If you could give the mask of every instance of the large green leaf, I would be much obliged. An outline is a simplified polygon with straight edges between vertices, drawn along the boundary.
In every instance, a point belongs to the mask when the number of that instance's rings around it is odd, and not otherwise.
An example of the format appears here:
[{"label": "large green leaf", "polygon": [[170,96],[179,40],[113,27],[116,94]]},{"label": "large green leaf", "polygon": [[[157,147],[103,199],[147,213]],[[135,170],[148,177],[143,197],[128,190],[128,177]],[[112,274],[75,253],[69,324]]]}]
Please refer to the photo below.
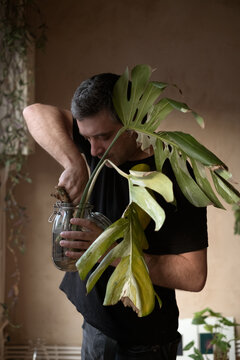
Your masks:
[{"label": "large green leaf", "polygon": [[[120,242],[120,243],[110,250],[102,260],[94,271],[89,277],[86,286],[87,292],[89,293],[95,285],[98,280],[107,267],[113,263],[116,259],[120,259],[126,255],[127,250],[124,242]],[[115,224],[116,225],[117,221]]]},{"label": "large green leaf", "polygon": [[124,231],[127,226],[127,219],[123,219],[121,218],[113,224],[108,227],[93,243],[85,253],[81,257],[76,264],[81,279],[85,279],[85,278],[88,273],[99,259],[104,255],[111,245],[123,236]]},{"label": "large green leaf", "polygon": [[162,168],[165,161],[170,155],[169,148],[166,146],[164,144],[160,139],[157,139],[154,146],[154,150],[155,162],[157,171],[162,171]]},{"label": "large green leaf", "polygon": [[227,169],[227,167],[218,157],[205,147],[201,144],[189,134],[186,134],[182,132],[177,131],[175,132],[159,132],[158,134],[160,139],[165,142],[177,147],[185,153],[191,158],[197,160],[206,166],[213,166],[215,165],[222,166]]},{"label": "large green leaf", "polygon": [[148,244],[146,240],[144,232],[139,221],[136,205],[132,203],[125,212],[122,219],[117,221],[101,234],[78,261],[77,266],[81,279],[85,279],[87,274],[98,260],[104,255],[109,245],[112,245],[117,240],[122,238],[121,242],[109,251],[89,278],[87,282],[87,292],[91,291],[94,286],[103,272],[116,258],[122,259],[114,271],[109,281],[104,302],[104,305],[112,305],[121,300],[127,305],[132,307],[138,314],[138,316],[144,316],[149,314],[152,310],[155,304],[155,294],[148,272],[144,259],[142,249],[147,248]]},{"label": "large green leaf", "polygon": [[163,224],[165,220],[165,212],[153,197],[145,188],[133,186],[130,181],[129,187],[131,200],[131,202],[135,203],[147,213],[155,222],[155,229],[156,231],[160,229]]},{"label": "large green leaf", "polygon": [[155,230],[159,230],[165,220],[165,215],[164,211],[154,198],[145,188],[148,188],[157,192],[164,197],[167,202],[172,202],[174,199],[172,183],[170,179],[165,175],[159,172],[147,172],[130,170],[130,174],[128,175],[110,161],[108,162],[115,168],[118,173],[122,175],[128,179],[129,189],[129,195],[130,203],[134,202],[141,208],[154,220],[156,225]]},{"label": "large green leaf", "polygon": [[[117,259],[126,256],[126,248],[124,240],[118,244],[107,253],[100,263],[96,269],[90,276],[87,282],[87,292],[90,292],[93,287],[106,268],[110,265]],[[102,251],[102,255],[104,254],[108,246],[116,240],[122,238],[124,234],[124,230],[128,228],[128,217],[118,220],[110,226],[113,231],[113,238],[109,240],[109,233],[106,231],[93,243],[92,248],[92,253],[96,253],[94,247],[99,247],[98,242],[105,242],[105,246]],[[147,214],[143,211],[136,204],[134,205],[135,215],[141,220],[142,230],[146,227],[149,222],[146,218]],[[145,236],[144,237],[142,231],[139,237],[140,245],[142,249],[148,249],[148,243]],[[97,260],[98,256],[95,257],[91,264],[87,265],[93,266]],[[85,273],[80,274],[86,278],[87,273],[85,268]],[[87,271],[90,271],[89,267]],[[84,262],[83,265],[84,268]]]},{"label": "large green leaf", "polygon": [[172,153],[170,159],[171,165],[173,170],[179,186],[181,190],[187,199],[195,206],[200,207],[204,207],[210,205],[212,202],[204,193],[194,180],[190,174],[187,167],[186,160],[184,156],[180,156],[175,148],[173,148]]},{"label": "large green leaf", "polygon": [[144,129],[148,131],[154,131],[158,128],[161,123],[166,117],[169,114],[174,110],[173,106],[171,105],[168,99],[164,98],[160,100],[159,101],[153,108],[152,106],[152,108],[146,123],[144,126]]},{"label": "large green leaf", "polygon": [[[142,122],[150,110],[156,108],[153,105],[157,98],[158,98],[162,91],[163,90],[153,85],[155,84],[150,82],[147,87],[137,105],[137,111],[136,118],[134,118],[134,126],[137,126],[142,125]],[[146,127],[147,125],[148,121],[147,123],[146,121]]]},{"label": "large green leaf", "polygon": [[[137,141],[142,145],[142,149],[153,147],[154,151],[157,172],[151,173],[137,172],[135,168],[130,174],[126,174],[113,164],[112,165],[118,172],[128,180],[130,202],[122,217],[102,233],[78,261],[77,266],[82,280],[97,262],[101,261],[95,270],[90,276],[87,283],[87,290],[90,291],[104,271],[114,260],[119,259],[119,263],[108,282],[104,304],[108,305],[123,301],[126,305],[130,305],[141,316],[148,315],[153,309],[155,301],[155,295],[142,252],[148,245],[143,229],[148,225],[150,218],[154,220],[156,229],[161,227],[165,219],[165,213],[155,199],[152,193],[156,191],[167,201],[173,201],[172,186],[170,180],[161,173],[165,160],[169,158],[178,184],[186,198],[195,206],[206,206],[213,203],[216,207],[223,207],[216,196],[206,176],[205,166],[210,168],[217,193],[230,203],[235,204],[236,214],[240,214],[239,209],[240,194],[228,181],[232,175],[227,171],[227,166],[214,154],[190,135],[178,131],[174,132],[157,132],[162,121],[174,110],[180,111],[184,113],[191,112],[200,126],[204,126],[203,118],[193,111],[184,103],[167,98],[159,99],[160,94],[169,84],[149,80],[151,75],[151,68],[146,65],[137,65],[131,72],[131,77],[127,68],[117,82],[113,92],[113,104],[118,115],[123,124],[121,133],[128,129],[134,130],[138,135]],[[196,183],[192,177],[187,165],[187,158],[192,162]],[[107,151],[111,148],[120,135],[119,131]],[[93,188],[88,184],[89,189],[88,196]],[[99,164],[103,164],[105,154]],[[98,167],[94,172],[98,176]],[[89,183],[94,182],[94,175]]]},{"label": "large green leaf", "polygon": [[234,211],[235,220],[234,229],[234,233],[240,235],[240,203],[236,204],[235,203],[232,207],[233,213]]},{"label": "large green leaf", "polygon": [[[162,121],[171,111],[176,110],[183,112],[192,112],[199,125],[203,127],[204,123],[203,119],[189,108],[185,103],[179,102],[169,98],[161,99],[156,103],[156,101],[161,93],[169,84],[155,81],[151,82],[149,81],[152,70],[148,65],[136,65],[131,72],[131,77],[130,79],[128,68],[115,84],[113,94],[113,103],[116,111],[124,126],[126,126],[137,131],[142,128],[151,132],[155,131]],[[147,120],[144,118],[147,114]],[[131,81],[131,86],[129,85]]]},{"label": "large green leaf", "polygon": [[129,118],[128,117],[129,111],[129,104],[127,95],[128,91],[128,85],[129,73],[128,68],[127,68],[124,73],[119,79],[115,85],[114,87],[113,94],[113,101],[114,107],[122,123],[124,124],[125,119]]},{"label": "large green leaf", "polygon": [[131,95],[129,100],[128,97],[128,93],[129,75],[128,68],[125,72],[119,79],[116,84],[114,88],[113,95],[113,103],[116,111],[121,120],[124,125],[128,125],[133,118],[135,116],[139,101],[148,83],[148,81],[151,75],[151,68],[146,65],[137,65],[131,72],[132,81],[131,86]]},{"label": "large green leaf", "polygon": [[191,158],[191,162],[192,164],[195,177],[198,184],[202,190],[212,202],[216,207],[224,209],[223,205],[221,203],[215,194],[207,178],[205,167],[200,163],[199,162],[192,159]]},{"label": "large green leaf", "polygon": [[139,317],[148,315],[153,309],[155,305],[155,293],[143,258],[137,250],[132,240],[129,247],[129,252],[130,254],[122,258],[120,263],[110,278],[107,287],[104,301],[104,305],[115,305],[119,300],[123,301],[124,305],[132,307],[134,311],[136,311]]},{"label": "large green leaf", "polygon": [[232,174],[224,168],[222,167],[218,167],[220,168],[214,169],[214,171],[215,173],[222,178],[228,181],[229,180],[231,180],[232,176]]},{"label": "large green leaf", "polygon": [[204,128],[204,121],[202,117],[198,114],[190,109],[187,104],[173,100],[174,99],[167,99],[172,107],[179,111],[183,112],[184,113],[188,112],[192,112],[192,113],[196,120],[199,125],[203,128]]},{"label": "large green leaf", "polygon": [[162,195],[167,202],[172,202],[174,199],[172,182],[171,181],[166,175],[160,172],[154,171],[150,172],[146,172],[136,171],[130,170],[130,174],[129,179],[132,185],[137,185],[139,186],[148,188],[157,192]]},{"label": "large green leaf", "polygon": [[[123,120],[125,125],[130,123],[134,117],[135,117],[138,106],[138,104],[147,86],[149,79],[151,75],[151,69],[149,66],[143,65],[136,65],[138,66],[134,67],[131,73],[131,77],[132,81],[131,86],[131,95],[129,100],[129,108],[130,106],[128,117],[129,118]],[[127,123],[125,121],[127,119]]]},{"label": "large green leaf", "polygon": [[131,204],[125,214],[129,221],[128,226],[124,234],[124,238],[121,244],[124,249],[124,255],[111,277],[108,283],[104,301],[104,305],[111,305],[115,304],[121,299],[126,306],[131,306],[138,314],[138,316],[144,316],[149,314],[153,309],[155,305],[155,294],[148,272],[144,259],[141,246],[141,237],[145,236],[136,216],[136,213],[134,209],[134,204]]},{"label": "large green leaf", "polygon": [[240,200],[240,193],[230,184],[225,180],[218,175],[218,174],[213,171],[211,172],[214,184],[217,191],[227,203],[231,204],[235,204],[239,202]]},{"label": "large green leaf", "polygon": [[[153,144],[157,137],[155,132],[159,127],[161,123],[173,110],[177,110],[183,112],[191,111],[190,110],[185,103],[177,102],[167,98],[161,98],[157,104],[151,106],[151,108],[149,104],[149,109],[148,113],[147,120],[142,123],[133,121],[128,123],[128,127],[134,130],[138,133],[138,142],[144,144],[142,147],[143,150]],[[197,113],[193,113],[199,124],[201,124],[201,118]],[[175,140],[170,138],[169,138],[165,138],[169,144],[170,143]],[[180,139],[175,139],[179,141],[173,143],[176,145],[180,145]],[[184,139],[183,144],[184,146],[187,140],[189,143],[189,139]],[[162,132],[161,134],[166,137],[166,133]],[[202,149],[203,151],[203,147],[201,144]],[[194,138],[192,139],[196,142]],[[200,145],[198,142],[198,147]],[[174,134],[178,132],[174,132]],[[163,136],[162,139],[164,140]]]}]

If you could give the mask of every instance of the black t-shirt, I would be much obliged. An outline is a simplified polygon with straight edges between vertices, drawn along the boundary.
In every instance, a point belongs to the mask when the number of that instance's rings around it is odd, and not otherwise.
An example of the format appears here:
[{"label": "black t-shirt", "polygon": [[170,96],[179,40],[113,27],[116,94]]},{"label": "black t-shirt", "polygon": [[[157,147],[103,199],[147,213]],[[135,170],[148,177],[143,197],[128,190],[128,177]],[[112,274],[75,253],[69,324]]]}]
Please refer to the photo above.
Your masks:
[{"label": "black t-shirt", "polygon": [[[77,272],[73,273],[66,273],[60,287],[66,294],[70,300],[82,314],[87,322],[109,336],[123,343],[140,344],[154,344],[165,343],[175,338],[178,325],[178,311],[174,290],[157,286],[153,286],[163,303],[161,310],[156,300],[155,308],[150,315],[140,318],[132,309],[124,307],[121,302],[112,306],[103,306],[106,284],[114,269],[111,265],[105,271],[90,293],[86,296],[86,281],[81,281]],[[164,201],[160,196],[156,196],[157,200],[164,209],[166,214],[166,219],[162,227],[158,232],[154,231],[155,224],[152,220],[145,231],[149,244],[148,254],[178,254],[202,249],[208,247],[207,235],[206,209],[194,207],[184,197],[177,184],[168,159],[164,164],[163,172],[172,180],[177,207]],[[120,218],[129,201],[127,180],[121,176],[113,169],[105,166],[100,172],[92,193],[91,202],[94,206],[94,211],[99,211],[105,215],[113,222]],[[90,145],[78,132],[75,127],[74,136],[75,142],[78,143],[92,171],[100,159],[90,156]],[[151,170],[155,170],[154,156],[143,160],[127,162],[120,166],[123,171],[127,172],[135,165],[139,163],[149,164]]]}]

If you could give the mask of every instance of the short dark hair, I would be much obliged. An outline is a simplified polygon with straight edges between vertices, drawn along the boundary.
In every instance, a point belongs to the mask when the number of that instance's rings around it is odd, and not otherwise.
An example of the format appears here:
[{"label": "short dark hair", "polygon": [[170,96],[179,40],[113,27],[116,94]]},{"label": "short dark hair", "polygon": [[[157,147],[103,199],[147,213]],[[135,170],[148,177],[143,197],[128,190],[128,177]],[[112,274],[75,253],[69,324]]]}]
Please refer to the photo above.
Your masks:
[{"label": "short dark hair", "polygon": [[118,118],[113,105],[112,98],[113,89],[116,82],[119,78],[119,75],[110,73],[103,73],[94,76],[82,82],[75,92],[72,99],[71,106],[71,110],[73,117],[81,121],[83,118],[95,115],[103,110],[108,110],[112,114],[114,118],[118,120]]}]

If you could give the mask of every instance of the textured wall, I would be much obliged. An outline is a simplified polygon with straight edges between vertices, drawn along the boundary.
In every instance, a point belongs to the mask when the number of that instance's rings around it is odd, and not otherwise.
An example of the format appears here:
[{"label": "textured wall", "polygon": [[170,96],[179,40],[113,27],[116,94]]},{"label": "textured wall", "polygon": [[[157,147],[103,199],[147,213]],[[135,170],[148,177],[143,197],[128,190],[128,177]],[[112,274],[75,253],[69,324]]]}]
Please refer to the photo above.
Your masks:
[{"label": "textured wall", "polygon": [[[103,72],[115,72],[122,73],[127,65],[131,67],[136,64],[146,63],[157,69],[152,78],[172,83],[177,83],[183,91],[183,96],[179,95],[176,90],[169,90],[167,94],[186,102],[204,117],[206,122],[206,129],[202,132],[189,114],[183,117],[176,114],[163,124],[164,128],[189,132],[211,149],[224,161],[228,163],[236,179],[240,179],[239,159],[240,155],[239,137],[240,133],[240,104],[239,100],[240,88],[239,75],[240,53],[240,3],[236,0],[165,0],[123,0],[119,1],[109,0],[63,0],[39,0],[48,25],[48,43],[44,53],[36,52],[36,101],[68,108],[73,91],[82,80],[96,73]],[[32,185],[22,186],[18,195],[29,210],[30,220],[26,227],[28,252],[20,258],[22,277],[20,291],[20,299],[16,309],[15,320],[23,324],[21,330],[10,330],[12,340],[20,342],[38,336],[46,338],[49,343],[76,344],[81,343],[81,317],[58,289],[62,273],[54,268],[51,262],[50,253],[51,227],[47,221],[53,202],[49,196],[61,172],[61,168],[42,150],[36,145],[36,151],[29,159],[28,165],[33,181]],[[239,305],[240,291],[240,268],[239,263],[240,239],[233,235],[233,213],[210,208],[208,220],[209,230],[209,274],[206,288],[199,294],[178,292],[181,317],[190,317],[194,311],[210,306],[226,315],[233,315],[240,321]]]}]

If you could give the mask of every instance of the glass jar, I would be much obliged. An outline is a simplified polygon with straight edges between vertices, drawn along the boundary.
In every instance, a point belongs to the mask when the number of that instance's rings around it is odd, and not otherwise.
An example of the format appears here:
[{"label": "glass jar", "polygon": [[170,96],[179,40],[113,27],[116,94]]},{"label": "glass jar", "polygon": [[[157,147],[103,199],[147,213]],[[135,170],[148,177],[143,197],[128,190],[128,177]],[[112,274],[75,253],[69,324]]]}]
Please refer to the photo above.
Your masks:
[{"label": "glass jar", "polygon": [[[73,225],[70,223],[70,219],[73,218],[75,213],[79,208],[78,206],[74,206],[70,203],[67,203],[58,201],[54,206],[54,210],[53,214],[49,217],[49,222],[53,222],[52,233],[52,259],[55,265],[59,270],[71,272],[77,271],[75,264],[77,260],[67,257],[65,253],[67,249],[60,246],[60,242],[63,238],[59,235],[63,231],[71,231]],[[84,208],[81,217],[88,219],[92,221],[97,225],[103,229],[109,226],[111,222],[107,217],[102,214],[98,212],[92,212],[93,206],[87,203]],[[86,229],[82,228],[81,231],[87,231]],[[78,251],[76,248],[74,251]]]}]

